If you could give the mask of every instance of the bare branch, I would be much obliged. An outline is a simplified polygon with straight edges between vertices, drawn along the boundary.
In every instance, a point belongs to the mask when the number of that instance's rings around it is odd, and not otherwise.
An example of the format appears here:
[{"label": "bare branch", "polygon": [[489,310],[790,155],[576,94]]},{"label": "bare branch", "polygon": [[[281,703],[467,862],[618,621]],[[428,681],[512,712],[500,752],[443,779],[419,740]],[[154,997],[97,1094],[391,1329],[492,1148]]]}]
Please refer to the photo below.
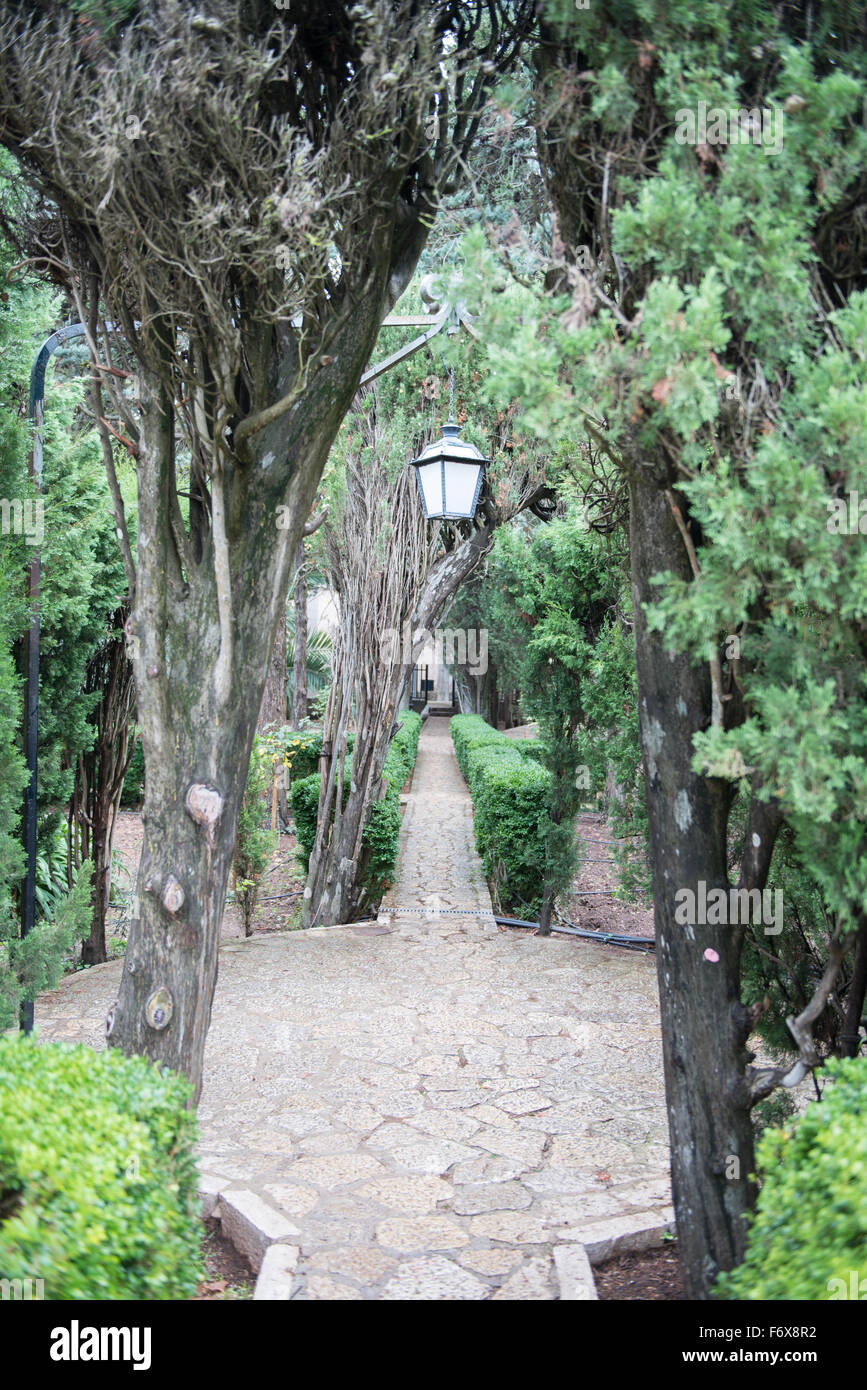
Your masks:
[{"label": "bare branch", "polygon": [[749,1067],[745,1070],[751,1105],[781,1086],[789,1088],[798,1084],[812,1070],[821,1064],[812,1035],[812,1026],[825,1008],[851,941],[851,931],[838,926],[828,947],[828,958],[823,975],[806,1006],[797,1017],[791,1015],[785,1020],[799,1051],[799,1058],[793,1065],[761,1069]]}]

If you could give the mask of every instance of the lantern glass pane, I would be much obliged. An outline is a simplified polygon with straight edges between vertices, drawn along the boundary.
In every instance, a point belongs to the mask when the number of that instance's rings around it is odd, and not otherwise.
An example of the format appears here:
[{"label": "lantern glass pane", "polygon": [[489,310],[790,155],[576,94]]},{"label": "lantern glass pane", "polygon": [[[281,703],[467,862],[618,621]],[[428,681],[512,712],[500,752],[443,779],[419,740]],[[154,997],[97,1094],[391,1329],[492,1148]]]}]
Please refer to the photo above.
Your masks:
[{"label": "lantern glass pane", "polygon": [[443,516],[442,471],[442,464],[438,458],[435,462],[417,467],[419,483],[424,499],[425,510],[428,517]]},{"label": "lantern glass pane", "polygon": [[481,470],[480,464],[445,461],[445,472],[446,514],[455,517],[472,517],[475,507],[477,484]]}]

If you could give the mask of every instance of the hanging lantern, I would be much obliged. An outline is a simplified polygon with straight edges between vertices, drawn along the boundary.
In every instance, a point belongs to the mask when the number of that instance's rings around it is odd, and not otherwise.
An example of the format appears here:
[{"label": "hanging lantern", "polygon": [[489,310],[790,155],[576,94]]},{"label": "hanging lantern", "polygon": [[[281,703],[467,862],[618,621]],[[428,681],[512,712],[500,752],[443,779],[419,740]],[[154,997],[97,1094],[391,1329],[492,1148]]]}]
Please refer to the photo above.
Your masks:
[{"label": "hanging lantern", "polygon": [[461,438],[459,426],[451,420],[442,427],[442,438],[428,445],[412,463],[416,470],[422,505],[426,519],[470,519],[474,517],[484,475],[484,467],[488,462],[473,444]]}]

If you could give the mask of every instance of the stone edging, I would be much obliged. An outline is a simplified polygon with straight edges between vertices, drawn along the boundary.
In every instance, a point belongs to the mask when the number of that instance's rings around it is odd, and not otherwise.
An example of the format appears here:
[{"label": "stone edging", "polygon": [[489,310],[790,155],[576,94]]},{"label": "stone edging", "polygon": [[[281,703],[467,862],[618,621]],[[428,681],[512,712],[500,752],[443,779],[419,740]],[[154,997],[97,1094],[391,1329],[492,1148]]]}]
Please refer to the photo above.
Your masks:
[{"label": "stone edging", "polygon": [[[299,1248],[293,1241],[301,1232],[282,1214],[251,1190],[232,1186],[231,1181],[201,1173],[198,1190],[203,1217],[220,1219],[222,1233],[248,1261],[257,1276],[253,1300],[289,1300],[294,1292]],[[569,1232],[560,1231],[553,1247],[554,1264],[560,1288],[559,1300],[590,1301],[598,1299],[592,1268],[616,1255],[660,1246],[665,1234],[674,1232],[673,1210],[665,1209],[599,1221],[582,1228],[581,1239],[569,1240]]]}]

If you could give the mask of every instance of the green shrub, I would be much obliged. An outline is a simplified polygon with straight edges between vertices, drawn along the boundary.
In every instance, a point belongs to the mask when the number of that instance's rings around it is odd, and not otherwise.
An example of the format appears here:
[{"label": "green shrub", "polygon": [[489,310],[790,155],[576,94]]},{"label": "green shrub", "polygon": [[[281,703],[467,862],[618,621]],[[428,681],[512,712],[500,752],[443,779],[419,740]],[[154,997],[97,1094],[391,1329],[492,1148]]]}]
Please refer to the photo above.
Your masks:
[{"label": "green shrub", "polygon": [[487,724],[479,715],[455,716],[450,723],[458,764],[468,785],[474,809],[475,841],[495,897],[501,902],[523,901],[535,908],[541,896],[546,865],[546,846],[550,833],[549,816],[550,774],[538,763],[539,742],[510,739]]},{"label": "green shrub", "polygon": [[268,794],[272,786],[271,761],[262,742],[256,738],[252,749],[246,786],[240,807],[233,861],[236,901],[241,912],[246,937],[252,935],[252,922],[258,898],[261,879],[276,844],[276,836],[267,825],[268,809]]},{"label": "green shrub", "polygon": [[[369,854],[362,886],[366,888],[370,897],[376,897],[393,878],[397,858],[401,820],[400,811],[400,792],[411,773],[416,759],[421,723],[419,714],[407,711],[400,715],[401,722],[391,741],[383,768],[386,790],[382,799],[373,803],[362,841]],[[292,783],[290,797],[301,860],[306,871],[315,839],[321,776],[317,773]],[[345,763],[343,797],[345,806],[350,790],[352,758],[348,755]]]},{"label": "green shrub", "polygon": [[[290,801],[300,859],[306,872],[315,840],[320,789],[320,775],[315,773],[299,780],[293,780],[290,791]],[[344,783],[344,803],[348,795],[348,783]]]},{"label": "green shrub", "polygon": [[824,1089],[821,1103],[813,1103],[798,1120],[785,1127],[766,1129],[756,1151],[762,1183],[744,1262],[736,1269],[719,1277],[715,1291],[718,1298],[736,1300],[824,1300],[853,1296],[850,1288],[865,1279],[860,1297],[867,1294],[867,1057],[828,1063],[825,1073],[832,1081]]},{"label": "green shrub", "polygon": [[[277,729],[270,727],[265,740],[272,755],[280,755],[288,768],[291,782],[300,781],[319,772],[319,760],[322,754],[323,736],[321,729],[310,729],[294,730],[287,726]],[[351,752],[354,746],[355,734],[350,731],[347,735],[347,751]]]},{"label": "green shrub", "polygon": [[797,1112],[797,1106],[789,1090],[785,1088],[778,1088],[769,1096],[755,1105],[751,1113],[756,1143],[768,1128],[782,1128]]},{"label": "green shrub", "polygon": [[187,1106],[192,1093],[186,1080],[139,1057],[127,1058],[114,1049],[96,1053],[86,1046],[39,1045],[31,1038],[10,1036],[0,1039],[0,1275],[6,1279],[42,1278],[47,1300],[185,1299],[192,1296],[201,1277],[194,1114]]},{"label": "green shrub", "polygon": [[401,722],[392,739],[383,768],[383,775],[386,785],[385,794],[382,799],[373,803],[369,820],[362,841],[369,854],[362,885],[373,899],[378,898],[394,878],[398,853],[401,822],[400,807],[400,792],[411,774],[415,763],[422,721],[418,714],[409,711],[401,714]]},{"label": "green shrub", "polygon": [[90,933],[92,918],[91,885],[92,860],[83,861],[72,890],[65,894],[56,894],[48,908],[51,916],[39,918],[25,939],[17,935],[17,922],[13,916],[8,923],[13,932],[5,940],[0,932],[0,1031],[17,1025],[22,999],[34,1000],[40,993],[57,987],[67,965],[77,953],[79,942]]}]

